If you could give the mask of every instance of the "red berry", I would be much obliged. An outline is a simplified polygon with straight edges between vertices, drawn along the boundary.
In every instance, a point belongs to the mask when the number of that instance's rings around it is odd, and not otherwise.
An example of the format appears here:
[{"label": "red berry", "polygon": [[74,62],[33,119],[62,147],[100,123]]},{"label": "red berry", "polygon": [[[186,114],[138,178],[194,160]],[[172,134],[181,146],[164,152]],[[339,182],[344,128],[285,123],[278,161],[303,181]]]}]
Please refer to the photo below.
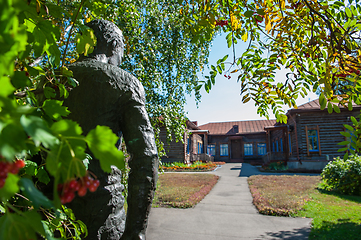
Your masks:
[{"label": "red berry", "polygon": [[77,181],[74,179],[70,181],[69,184],[69,188],[73,190],[75,190],[75,189],[77,185]]},{"label": "red berry", "polygon": [[76,191],[78,191],[81,187],[82,186],[81,182],[78,181],[74,189]]},{"label": "red berry", "polygon": [[66,203],[67,203],[71,202],[74,198],[75,197],[75,193],[73,192],[66,192],[68,193],[64,194],[65,199]]},{"label": "red berry", "polygon": [[99,184],[99,180],[94,180],[90,186],[89,187],[89,191],[91,192],[95,192],[97,189],[100,183]]},{"label": "red berry", "polygon": [[63,187],[63,184],[58,184],[57,186],[57,190],[58,192],[62,191]]},{"label": "red berry", "polygon": [[9,172],[13,174],[18,174],[18,173],[20,169],[14,164],[12,164],[12,166]]},{"label": "red berry", "polygon": [[25,161],[21,160],[17,160],[15,163],[15,166],[20,169],[24,167],[25,167]]},{"label": "red berry", "polygon": [[86,195],[87,191],[87,187],[85,186],[84,186],[80,187],[80,189],[78,191],[78,196],[82,197]]},{"label": "red berry", "polygon": [[84,184],[87,188],[92,184],[93,180],[90,176],[86,176],[82,179],[84,180]]}]

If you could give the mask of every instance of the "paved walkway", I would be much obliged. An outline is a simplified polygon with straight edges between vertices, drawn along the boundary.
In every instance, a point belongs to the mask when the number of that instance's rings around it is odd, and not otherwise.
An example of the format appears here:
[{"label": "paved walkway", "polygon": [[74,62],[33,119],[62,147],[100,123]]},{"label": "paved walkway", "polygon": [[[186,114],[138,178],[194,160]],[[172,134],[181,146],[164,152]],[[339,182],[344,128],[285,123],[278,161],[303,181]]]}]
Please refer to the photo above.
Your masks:
[{"label": "paved walkway", "polygon": [[210,240],[275,239],[298,239],[296,240],[308,239],[311,219],[301,218],[280,217],[266,216],[259,214],[252,203],[252,197],[247,184],[247,177],[256,174],[263,174],[254,167],[248,164],[232,163],[224,165],[213,173],[220,176],[219,181],[208,195],[192,209],[154,208],[151,210],[147,232],[147,240]]}]

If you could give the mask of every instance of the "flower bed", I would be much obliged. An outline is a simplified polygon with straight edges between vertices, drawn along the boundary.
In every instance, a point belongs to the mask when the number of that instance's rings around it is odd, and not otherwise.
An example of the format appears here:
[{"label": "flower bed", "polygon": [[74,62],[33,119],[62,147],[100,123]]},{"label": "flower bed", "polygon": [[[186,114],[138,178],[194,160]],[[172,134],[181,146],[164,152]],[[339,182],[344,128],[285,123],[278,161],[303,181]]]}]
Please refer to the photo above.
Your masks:
[{"label": "flower bed", "polygon": [[171,163],[164,163],[161,167],[163,171],[170,172],[192,171],[201,171],[199,172],[206,171],[211,171],[217,168],[219,164],[220,165],[222,165],[225,163],[223,162],[204,162],[198,161],[189,165],[182,163],[177,162]]}]

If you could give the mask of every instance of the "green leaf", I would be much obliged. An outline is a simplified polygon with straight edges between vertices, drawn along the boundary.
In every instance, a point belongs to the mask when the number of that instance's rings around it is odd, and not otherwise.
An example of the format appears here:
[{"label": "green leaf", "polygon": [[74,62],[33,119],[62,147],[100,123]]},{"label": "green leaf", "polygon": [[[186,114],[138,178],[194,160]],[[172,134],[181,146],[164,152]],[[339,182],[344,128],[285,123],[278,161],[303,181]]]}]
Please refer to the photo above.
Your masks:
[{"label": "green leaf", "polygon": [[327,108],[329,114],[333,112],[333,110],[332,103],[328,103]]},{"label": "green leaf", "polygon": [[346,145],[350,144],[350,141],[343,141],[336,144],[340,145]]},{"label": "green leaf", "polygon": [[37,172],[36,176],[40,182],[47,184],[50,182],[50,178],[48,174],[44,168],[45,167],[40,167]]},{"label": "green leaf", "polygon": [[33,210],[25,212],[23,214],[24,219],[28,225],[29,224],[32,228],[32,229],[38,233],[39,233],[44,236],[45,235],[45,231],[41,222],[41,217],[38,212],[37,212]]},{"label": "green leaf", "polygon": [[116,148],[115,145],[119,138],[113,133],[109,127],[103,126],[97,126],[96,128],[90,131],[86,137],[87,145],[88,143],[89,148],[96,158],[99,159],[101,167],[105,172],[111,172],[111,165],[115,165],[118,169],[124,169],[125,165],[123,153]]},{"label": "green leaf", "polygon": [[19,182],[20,188],[25,196],[32,202],[33,206],[37,209],[41,206],[47,209],[54,207],[52,202],[46,197],[45,197],[43,193],[38,190],[34,185],[34,184],[31,180],[26,178],[22,178]]},{"label": "green leaf", "polygon": [[339,107],[337,105],[333,105],[333,108],[336,113],[340,113],[341,112]]},{"label": "green leaf", "polygon": [[28,221],[29,220],[25,218],[16,214],[6,213],[4,216],[0,217],[0,239],[9,240],[18,240],[37,239],[36,233],[35,232],[31,225]]},{"label": "green leaf", "polygon": [[7,124],[2,130],[0,134],[0,149],[2,156],[10,160],[14,159],[15,155],[23,151],[26,147],[25,141],[27,140],[27,137],[24,131],[20,125],[16,124]]},{"label": "green leaf", "polygon": [[343,126],[350,131],[352,131],[353,133],[354,129],[352,126],[345,124]]},{"label": "green leaf", "polygon": [[37,163],[36,163],[32,161],[26,160],[25,163],[26,163],[24,168],[23,169],[27,175],[31,176],[35,176],[37,172],[37,167],[38,167]]},{"label": "green leaf", "polygon": [[80,27],[81,33],[77,34],[76,39],[76,47],[78,54],[82,54],[85,56],[93,52],[94,48],[94,47],[96,44],[96,38],[94,34],[92,29],[86,26],[82,25],[78,27]]},{"label": "green leaf", "polygon": [[24,115],[20,117],[20,122],[23,127],[25,131],[33,140],[36,146],[38,146],[42,144],[47,148],[54,145],[58,143],[58,139],[55,137],[47,126],[45,122],[45,121],[38,117],[34,116],[28,116]]},{"label": "green leaf", "polygon": [[325,109],[327,101],[326,102],[325,96],[321,93],[319,97],[320,108],[321,110]]},{"label": "green leaf", "polygon": [[47,115],[54,119],[55,120],[60,120],[62,116],[63,117],[67,116],[70,112],[71,111],[68,111],[67,107],[63,106],[62,107],[63,101],[53,100],[49,100],[49,99],[43,102],[43,109]]},{"label": "green leaf", "polygon": [[351,18],[353,16],[351,10],[349,8],[345,8],[345,11],[348,18]]},{"label": "green leaf", "polygon": [[82,130],[78,123],[70,120],[60,120],[52,125],[51,129],[52,129],[54,133],[59,135],[59,139],[61,140],[60,144],[50,149],[52,150],[48,154],[46,161],[47,162],[46,167],[50,174],[54,176],[58,173],[61,177],[61,181],[64,181],[70,178],[75,176],[80,177],[85,175],[86,170],[82,160],[86,158],[85,150],[86,146],[84,136],[82,136]]},{"label": "green leaf", "polygon": [[351,137],[351,134],[348,132],[340,132],[340,134],[346,137]]},{"label": "green leaf", "polygon": [[249,18],[253,16],[254,12],[250,10],[247,10],[244,14],[245,17]]},{"label": "green leaf", "polygon": [[20,89],[18,88],[23,88],[27,86],[31,86],[32,84],[30,80],[26,75],[25,71],[15,71],[13,76],[11,80],[12,83],[15,88]]},{"label": "green leaf", "polygon": [[8,77],[2,76],[0,74],[0,96],[2,96],[6,97],[13,93],[15,89],[11,83],[9,78]]},{"label": "green leaf", "polygon": [[5,202],[15,195],[19,190],[18,182],[20,178],[19,177],[19,176],[9,173],[6,179],[5,184],[1,189],[0,187],[0,200]]},{"label": "green leaf", "polygon": [[358,122],[354,116],[351,116],[351,120],[355,127],[356,126],[358,125]]},{"label": "green leaf", "polygon": [[50,87],[45,87],[44,90],[44,94],[46,98],[55,98],[56,96],[56,94],[55,89],[54,89]]}]

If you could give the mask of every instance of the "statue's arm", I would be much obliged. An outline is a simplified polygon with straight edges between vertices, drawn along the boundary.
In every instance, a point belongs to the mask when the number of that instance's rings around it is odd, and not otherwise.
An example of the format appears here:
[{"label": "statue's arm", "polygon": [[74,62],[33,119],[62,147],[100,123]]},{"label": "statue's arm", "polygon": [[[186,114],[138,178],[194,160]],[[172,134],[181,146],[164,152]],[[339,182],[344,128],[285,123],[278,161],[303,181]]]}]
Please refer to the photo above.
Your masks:
[{"label": "statue's arm", "polygon": [[131,156],[131,159],[129,163],[130,171],[128,181],[128,195],[127,202],[128,204],[125,231],[121,239],[145,239],[145,233],[147,224],[147,220],[152,202],[156,185],[158,170],[158,157],[154,137],[153,129],[151,125],[143,103],[139,103],[139,101],[128,101],[128,103],[122,106],[123,111],[121,119],[121,127],[127,148],[127,150]]}]

